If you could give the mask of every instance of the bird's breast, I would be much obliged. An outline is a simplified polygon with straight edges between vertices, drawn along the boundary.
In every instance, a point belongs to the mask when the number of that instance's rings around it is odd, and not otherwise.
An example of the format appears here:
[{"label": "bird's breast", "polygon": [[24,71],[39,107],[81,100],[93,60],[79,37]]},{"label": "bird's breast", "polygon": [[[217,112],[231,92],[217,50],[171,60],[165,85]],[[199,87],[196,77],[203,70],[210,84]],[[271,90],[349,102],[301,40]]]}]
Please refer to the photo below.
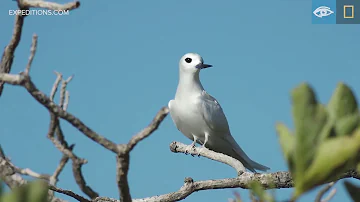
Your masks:
[{"label": "bird's breast", "polygon": [[188,102],[178,102],[177,105],[176,109],[176,113],[178,117],[178,120],[176,124],[179,130],[185,135],[191,138],[192,134],[202,139],[206,130],[207,126],[202,116],[203,116],[200,112],[198,106],[196,102],[186,101]]}]

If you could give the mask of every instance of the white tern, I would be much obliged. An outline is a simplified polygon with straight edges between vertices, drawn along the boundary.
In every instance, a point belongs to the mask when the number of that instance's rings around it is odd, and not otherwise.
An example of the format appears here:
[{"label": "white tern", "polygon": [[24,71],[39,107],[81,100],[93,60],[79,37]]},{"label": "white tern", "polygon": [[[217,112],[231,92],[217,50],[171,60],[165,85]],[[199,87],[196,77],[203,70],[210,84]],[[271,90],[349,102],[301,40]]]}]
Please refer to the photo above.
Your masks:
[{"label": "white tern", "polygon": [[232,157],[238,160],[248,169],[253,172],[257,170],[265,171],[271,169],[254,161],[249,158],[231,135],[227,119],[218,101],[204,90],[199,78],[200,70],[210,67],[213,65],[204,64],[203,59],[198,53],[187,53],[180,59],[179,66],[179,78],[177,90],[175,95],[175,99],[169,101],[168,105],[171,117],[177,128],[180,132],[193,141],[187,150],[188,151],[194,147],[197,142],[204,147],[214,151],[222,153]]}]

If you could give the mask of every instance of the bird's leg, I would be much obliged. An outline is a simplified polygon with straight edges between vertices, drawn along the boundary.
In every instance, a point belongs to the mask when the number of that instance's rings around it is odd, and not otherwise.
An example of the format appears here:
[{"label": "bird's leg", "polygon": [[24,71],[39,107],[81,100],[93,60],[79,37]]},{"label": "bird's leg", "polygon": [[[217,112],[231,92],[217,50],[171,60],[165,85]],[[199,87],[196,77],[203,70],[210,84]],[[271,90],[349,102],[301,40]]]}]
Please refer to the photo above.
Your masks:
[{"label": "bird's leg", "polygon": [[203,148],[206,148],[206,144],[208,140],[209,136],[209,134],[207,133],[205,133],[205,137],[204,142],[199,150],[197,155],[200,156],[200,154]]},{"label": "bird's leg", "polygon": [[189,145],[187,146],[185,150],[185,154],[189,154],[189,151],[193,150],[193,149],[195,146],[197,139],[197,137],[193,135],[193,142]]}]

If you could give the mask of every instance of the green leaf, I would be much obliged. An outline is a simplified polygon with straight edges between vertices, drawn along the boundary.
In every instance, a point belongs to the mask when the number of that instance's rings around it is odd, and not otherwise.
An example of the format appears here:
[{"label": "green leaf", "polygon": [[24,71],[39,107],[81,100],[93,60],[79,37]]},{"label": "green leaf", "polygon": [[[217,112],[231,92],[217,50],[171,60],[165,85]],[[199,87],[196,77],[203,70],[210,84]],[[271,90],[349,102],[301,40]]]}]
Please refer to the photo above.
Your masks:
[{"label": "green leaf", "polygon": [[320,143],[326,139],[329,138],[336,137],[336,133],[334,127],[334,122],[329,120],[329,118],[327,122],[328,123],[326,123],[318,136],[318,143]]},{"label": "green leaf", "polygon": [[26,186],[24,185],[19,187],[18,187],[12,190],[11,192],[7,193],[6,193],[0,197],[0,201],[3,202],[27,202],[26,197],[27,193],[27,189],[23,188]]},{"label": "green leaf", "polygon": [[357,154],[360,149],[360,129],[355,131],[354,136],[344,136],[328,139],[321,143],[312,163],[307,172],[303,177],[303,183],[301,188],[297,194],[300,194],[313,188],[318,185],[335,180],[338,176],[347,171],[351,168],[355,168],[357,161],[356,162]]},{"label": "green leaf", "polygon": [[354,202],[356,202],[360,201],[360,187],[356,186],[348,181],[345,181],[344,183],[346,190],[347,188],[348,193]]},{"label": "green leaf", "polygon": [[354,113],[356,114],[351,114],[343,117],[338,120],[335,125],[335,129],[337,136],[350,135],[352,135],[355,129],[359,126],[360,120],[360,114],[358,113]]},{"label": "green leaf", "polygon": [[345,116],[353,114],[358,113],[358,105],[355,97],[351,89],[345,84],[341,82],[339,82],[331,98],[327,108],[329,113],[329,115],[332,120],[337,120]]},{"label": "green leaf", "polygon": [[46,182],[40,180],[38,181],[31,182],[21,186],[14,189],[10,192],[0,196],[0,202],[47,202],[48,200],[47,195],[48,197],[48,191]]},{"label": "green leaf", "polygon": [[294,141],[295,139],[290,130],[282,123],[277,123],[276,126],[277,133],[279,137],[279,141],[282,149],[283,154],[286,160],[290,171],[293,172],[293,154],[295,142]]},{"label": "green leaf", "polygon": [[274,198],[265,191],[261,185],[260,182],[256,181],[253,181],[249,183],[249,186],[251,190],[254,194],[256,196],[261,200],[259,201],[270,202],[274,202]]},{"label": "green leaf", "polygon": [[358,163],[356,167],[356,170],[359,174],[360,172],[360,163]]},{"label": "green leaf", "polygon": [[47,183],[43,181],[39,180],[31,183],[29,187],[28,200],[30,202],[46,202],[47,200],[48,194],[48,190]]},{"label": "green leaf", "polygon": [[297,87],[292,91],[293,115],[294,122],[295,128],[295,147],[294,160],[296,164],[295,171],[294,180],[298,191],[301,190],[304,185],[303,178],[306,172],[312,161],[316,151],[318,137],[326,123],[327,119],[327,113],[325,107],[317,102],[314,91],[312,89],[308,84],[304,83]]}]

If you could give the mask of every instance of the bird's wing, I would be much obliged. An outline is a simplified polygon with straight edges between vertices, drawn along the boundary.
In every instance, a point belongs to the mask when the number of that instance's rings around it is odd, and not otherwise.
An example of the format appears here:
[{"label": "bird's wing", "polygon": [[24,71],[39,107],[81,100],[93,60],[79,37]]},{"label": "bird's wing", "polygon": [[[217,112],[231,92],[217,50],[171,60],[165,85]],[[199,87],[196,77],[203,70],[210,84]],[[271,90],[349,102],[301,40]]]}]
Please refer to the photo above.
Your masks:
[{"label": "bird's wing", "polygon": [[229,155],[237,159],[243,163],[245,167],[254,172],[255,172],[255,169],[265,171],[269,169],[269,168],[254,161],[250,159],[237,143],[230,133],[229,126],[227,120],[223,111],[220,105],[216,100],[216,99],[204,91],[201,96],[198,106],[199,106],[199,110],[203,117],[203,118],[208,126],[216,135],[215,141],[224,141],[226,146],[225,146],[219,142],[214,143],[218,145],[222,148],[218,147],[218,151]]},{"label": "bird's wing", "polygon": [[212,131],[222,133],[220,134],[226,135],[230,133],[229,128],[228,122],[224,113],[220,105],[216,99],[210,95],[205,91],[203,91],[201,97],[200,96],[200,101],[198,105],[200,113],[201,113],[205,121],[208,126]]},{"label": "bird's wing", "polygon": [[255,171],[250,163],[251,161],[245,153],[240,147],[232,136],[230,132],[229,126],[225,115],[220,105],[215,98],[208,94],[209,93],[204,92],[201,98],[200,110],[206,123],[213,133],[212,139],[214,140],[212,147],[215,147],[218,152],[224,153],[235,158],[239,160],[243,163],[245,167],[253,171]]},{"label": "bird's wing", "polygon": [[172,119],[175,124],[175,125],[180,132],[180,130],[178,124],[180,123],[180,119],[179,118],[176,114],[175,109],[176,106],[174,105],[176,105],[175,100],[170,100],[168,104],[169,112],[170,110],[170,115]]}]

